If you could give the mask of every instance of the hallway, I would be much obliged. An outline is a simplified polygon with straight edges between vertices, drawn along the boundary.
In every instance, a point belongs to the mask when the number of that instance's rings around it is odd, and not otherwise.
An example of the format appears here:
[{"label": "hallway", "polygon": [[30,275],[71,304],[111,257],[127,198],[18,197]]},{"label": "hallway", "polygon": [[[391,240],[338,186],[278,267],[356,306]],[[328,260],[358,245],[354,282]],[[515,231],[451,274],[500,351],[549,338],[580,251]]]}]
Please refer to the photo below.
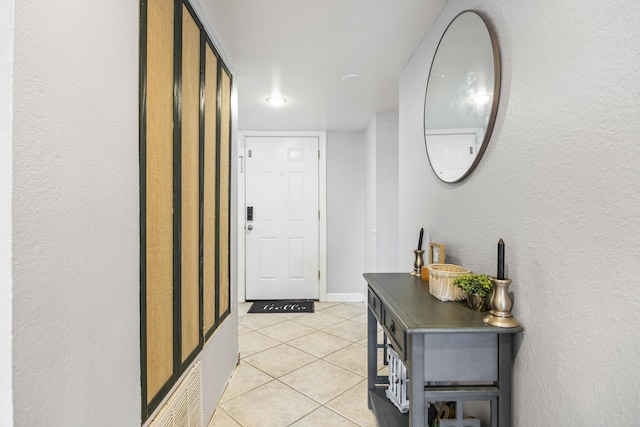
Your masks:
[{"label": "hallway", "polygon": [[246,314],[251,303],[241,303],[238,308],[239,326],[239,347],[241,361],[223,395],[209,427],[243,427],[330,426],[367,427],[376,425],[373,416],[367,407],[366,308],[365,303],[321,303],[315,302],[315,313],[303,314]]}]

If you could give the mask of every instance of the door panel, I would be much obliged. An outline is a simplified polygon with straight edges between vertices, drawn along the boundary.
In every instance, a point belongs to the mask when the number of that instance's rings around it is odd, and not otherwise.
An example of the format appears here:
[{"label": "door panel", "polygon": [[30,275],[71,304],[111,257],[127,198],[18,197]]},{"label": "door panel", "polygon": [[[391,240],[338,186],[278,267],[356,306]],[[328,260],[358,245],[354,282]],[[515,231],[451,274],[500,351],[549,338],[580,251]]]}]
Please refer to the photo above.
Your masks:
[{"label": "door panel", "polygon": [[247,159],[246,192],[246,206],[253,206],[253,221],[247,221],[246,240],[246,299],[317,299],[319,294],[318,265],[319,222],[318,214],[318,137],[246,137]]}]

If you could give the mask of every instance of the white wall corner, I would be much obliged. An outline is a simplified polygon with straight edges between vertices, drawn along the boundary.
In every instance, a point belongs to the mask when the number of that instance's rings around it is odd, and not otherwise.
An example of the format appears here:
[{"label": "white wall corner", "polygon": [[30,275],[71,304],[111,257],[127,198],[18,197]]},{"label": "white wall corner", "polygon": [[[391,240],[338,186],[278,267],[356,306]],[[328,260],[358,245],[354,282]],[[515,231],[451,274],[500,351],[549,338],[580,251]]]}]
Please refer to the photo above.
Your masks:
[{"label": "white wall corner", "polygon": [[361,302],[365,301],[365,294],[361,293],[327,293],[326,298],[326,302]]}]

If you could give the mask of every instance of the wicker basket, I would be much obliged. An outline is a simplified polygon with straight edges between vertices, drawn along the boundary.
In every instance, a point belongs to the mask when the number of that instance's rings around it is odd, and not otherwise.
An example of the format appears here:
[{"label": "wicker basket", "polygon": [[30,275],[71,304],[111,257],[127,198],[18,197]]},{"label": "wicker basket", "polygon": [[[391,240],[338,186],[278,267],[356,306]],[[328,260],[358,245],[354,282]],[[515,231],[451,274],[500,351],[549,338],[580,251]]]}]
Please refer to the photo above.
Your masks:
[{"label": "wicker basket", "polygon": [[465,291],[453,285],[453,280],[459,276],[470,273],[470,271],[460,266],[452,264],[431,264],[429,267],[429,290],[432,295],[442,301],[458,301],[463,300],[467,297]]}]

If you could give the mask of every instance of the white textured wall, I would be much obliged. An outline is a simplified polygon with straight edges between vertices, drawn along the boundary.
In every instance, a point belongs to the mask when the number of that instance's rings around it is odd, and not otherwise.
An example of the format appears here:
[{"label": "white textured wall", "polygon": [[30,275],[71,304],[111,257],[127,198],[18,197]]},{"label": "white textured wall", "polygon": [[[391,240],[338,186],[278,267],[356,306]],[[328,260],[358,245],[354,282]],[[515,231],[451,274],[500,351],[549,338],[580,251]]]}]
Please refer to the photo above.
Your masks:
[{"label": "white textured wall", "polygon": [[[591,1],[575,4],[544,0],[533,2],[518,0],[507,2],[449,1],[400,77],[400,254],[414,247],[413,231],[423,223],[435,241],[446,244],[448,258],[479,272],[495,274],[496,244],[501,236],[506,242],[507,275],[513,279],[514,312],[526,328],[517,341],[514,375],[515,426],[563,426],[636,425],[640,416],[640,333],[640,295],[637,291],[637,267],[640,256],[640,144],[640,86],[637,82],[640,68],[640,30],[633,17],[640,17],[640,3],[631,0]],[[422,135],[423,96],[431,60],[441,32],[456,14],[468,7],[485,11],[495,23],[503,55],[503,90],[495,133],[478,169],[462,184],[449,185],[439,182],[429,168]]]},{"label": "white textured wall", "polygon": [[12,158],[12,79],[13,57],[13,0],[0,2],[0,177],[0,426],[11,426],[13,418],[12,395],[12,277],[11,252],[12,239],[11,226]]},{"label": "white textured wall", "polygon": [[[398,113],[379,113],[374,116],[364,132],[365,140],[366,183],[365,214],[365,272],[371,272],[398,271],[398,146],[399,142],[398,119]],[[411,269],[411,254],[405,258],[409,259],[407,268]]]},{"label": "white textured wall", "polygon": [[[376,126],[376,179],[375,183],[376,193],[376,234],[377,238],[376,247],[377,271],[397,272],[398,270],[398,169],[398,148],[399,144],[398,131],[398,113],[379,113],[375,116]],[[408,260],[407,269],[411,270],[411,253],[404,258]]]},{"label": "white textured wall", "polygon": [[365,284],[363,277],[365,252],[364,241],[365,226],[363,221],[365,209],[365,151],[364,134],[360,132],[327,132],[327,139],[327,287],[327,294],[364,294]]},{"label": "white textured wall", "polygon": [[[203,411],[203,418],[205,425],[211,420],[228,382],[238,362],[238,325],[236,308],[238,303],[237,295],[236,274],[232,272],[232,291],[231,302],[232,312],[209,340],[198,357],[202,362]],[[236,262],[232,261],[232,269]]]},{"label": "white textured wall", "polygon": [[[139,242],[138,64],[139,0],[81,3],[58,0],[35,4],[27,0],[16,4],[13,146],[14,175],[13,198],[13,375],[14,419],[16,425],[113,426],[140,425]],[[199,356],[203,361],[204,419],[209,420],[237,359],[237,276],[232,273],[232,306],[235,312],[224,322]],[[232,235],[237,235],[236,192],[232,191]],[[0,195],[4,202],[7,173],[2,167],[0,177]],[[0,304],[5,303],[5,270],[1,270]],[[0,334],[0,351],[6,352],[4,322]],[[234,88],[232,110],[237,117],[237,94]],[[6,120],[4,101],[0,106],[0,120]],[[4,380],[0,386],[3,406],[6,393]],[[232,272],[236,270],[237,258],[232,255]],[[6,78],[0,71],[0,88]],[[237,179],[232,177],[232,188],[237,188]],[[1,411],[0,426],[7,415]],[[1,221],[0,236],[4,236],[4,225]],[[3,203],[0,218],[6,215]],[[238,131],[234,125],[233,141]],[[232,156],[238,155],[234,144]]]},{"label": "white textured wall", "polygon": [[373,272],[377,271],[376,226],[376,160],[376,121],[374,117],[364,131],[365,143],[365,213],[364,211],[365,225],[365,272]]},{"label": "white textured wall", "polygon": [[68,426],[131,426],[140,423],[139,261],[138,120],[138,0],[121,0],[106,2],[17,2],[15,11],[13,239],[14,298],[13,313],[13,365],[15,425],[23,426],[63,425]]}]

